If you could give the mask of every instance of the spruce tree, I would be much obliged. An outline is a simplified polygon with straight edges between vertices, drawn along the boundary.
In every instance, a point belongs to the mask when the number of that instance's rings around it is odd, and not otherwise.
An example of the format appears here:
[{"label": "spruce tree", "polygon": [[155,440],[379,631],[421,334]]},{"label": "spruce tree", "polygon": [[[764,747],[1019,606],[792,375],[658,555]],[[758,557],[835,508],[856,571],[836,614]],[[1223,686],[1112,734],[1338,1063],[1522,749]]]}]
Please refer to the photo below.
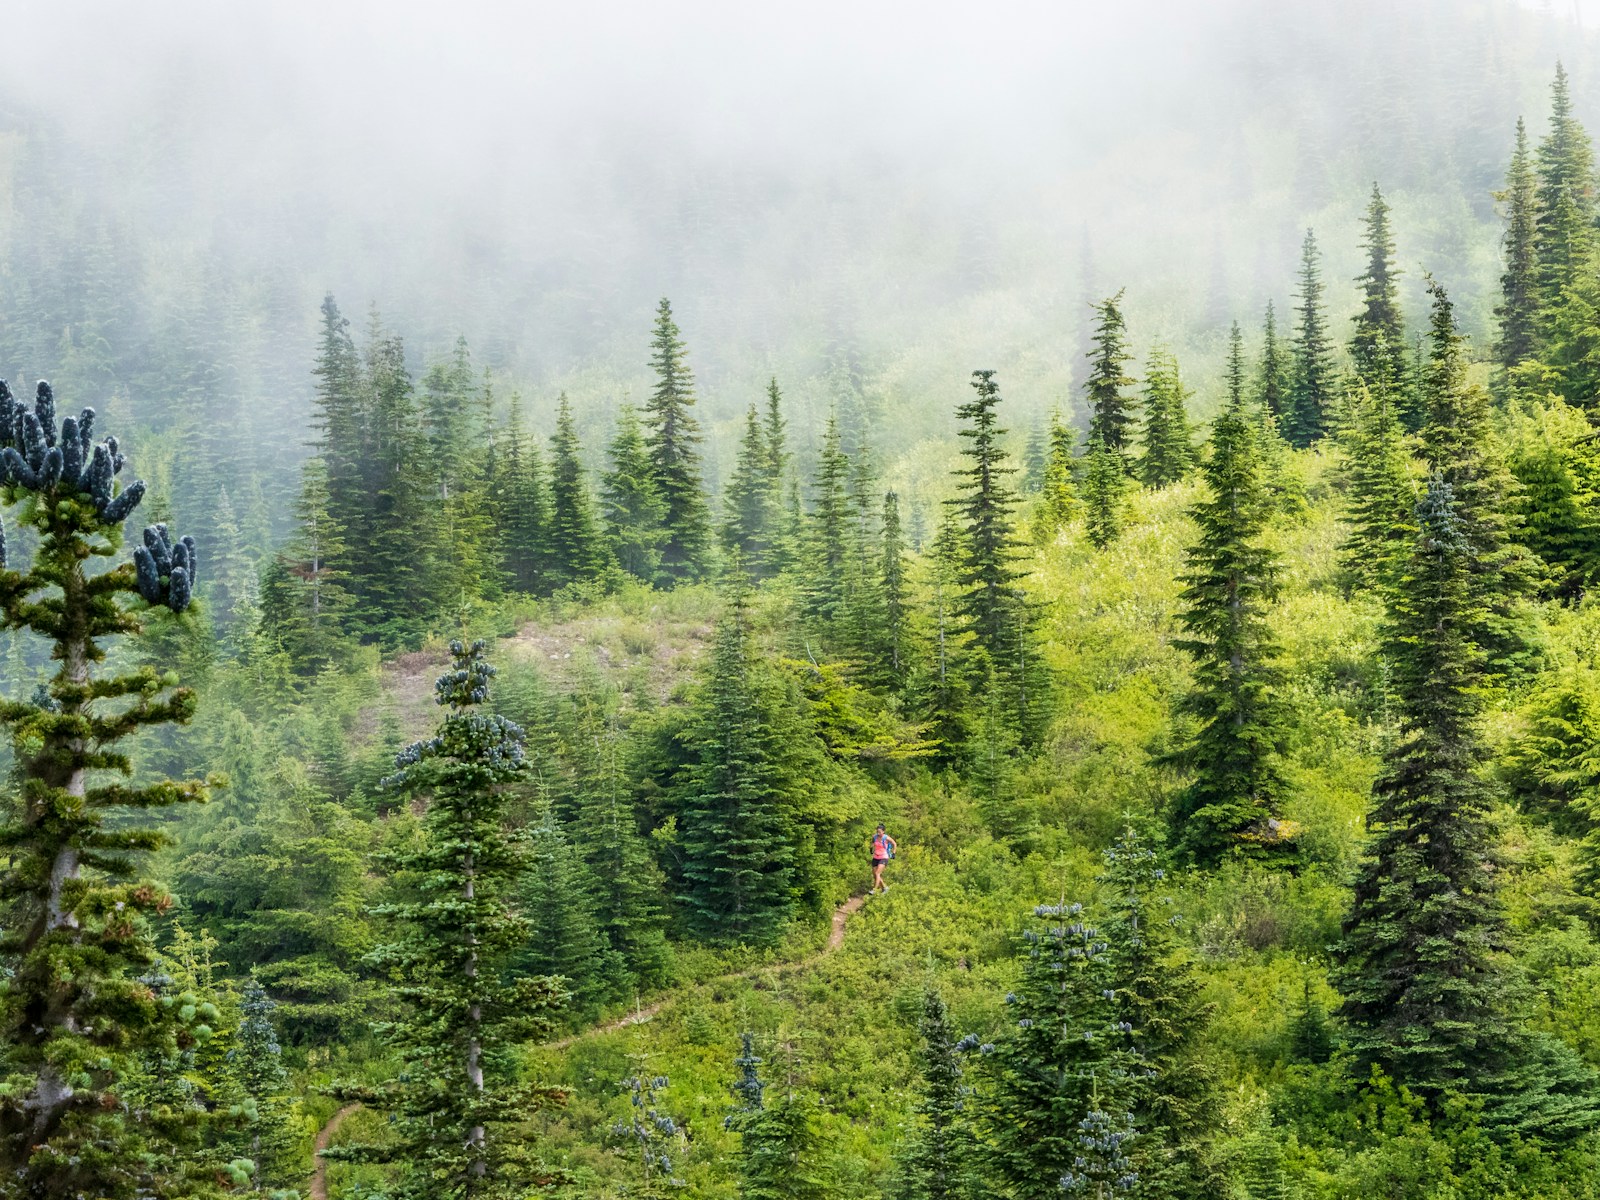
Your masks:
[{"label": "spruce tree", "polygon": [[1539,196],[1536,179],[1530,158],[1525,124],[1520,116],[1517,121],[1514,148],[1504,187],[1496,196],[1504,207],[1506,226],[1503,236],[1504,269],[1501,276],[1501,300],[1495,311],[1500,326],[1495,348],[1496,360],[1502,371],[1513,372],[1538,352],[1539,307],[1537,225]]},{"label": "spruce tree", "polygon": [[796,1087],[792,1063],[783,1086],[768,1085],[760,1078],[761,1059],[755,1054],[752,1036],[747,1032],[741,1036],[741,1054],[734,1060],[739,1073],[732,1089],[736,1101],[724,1124],[740,1136],[735,1165],[740,1200],[823,1200],[830,1192],[817,1164],[822,1141],[816,1123],[816,1104]]},{"label": "spruce tree", "polygon": [[513,959],[515,973],[560,978],[570,994],[566,1010],[571,1018],[593,1017],[602,1004],[618,995],[621,972],[620,956],[613,953],[597,918],[597,882],[557,819],[547,798],[535,818],[528,840],[528,860],[519,882],[518,910],[538,933],[523,945]]},{"label": "spruce tree", "polygon": [[787,448],[787,427],[782,411],[782,395],[775,377],[769,381],[763,426],[767,459],[765,481],[769,490],[769,571],[775,573],[794,564],[800,551],[799,536],[800,525],[798,504],[786,504],[785,489],[786,481],[793,486],[790,470],[791,456]]},{"label": "spruce tree", "polygon": [[1366,268],[1356,281],[1362,288],[1363,306],[1354,319],[1355,331],[1350,344],[1350,351],[1357,377],[1371,389],[1397,393],[1403,389],[1407,371],[1404,336],[1395,280],[1399,273],[1394,266],[1394,244],[1390,223],[1390,209],[1375,182],[1365,216],[1363,245],[1367,254]]},{"label": "spruce tree", "polygon": [[1289,371],[1282,342],[1279,338],[1274,303],[1268,301],[1263,326],[1261,359],[1257,387],[1257,398],[1267,414],[1282,428],[1289,417]]},{"label": "spruce tree", "polygon": [[708,672],[687,739],[694,755],[676,805],[681,862],[679,898],[690,926],[706,939],[728,943],[770,944],[779,937],[790,916],[801,881],[800,841],[796,810],[800,785],[794,759],[801,736],[789,714],[787,691],[762,663],[752,627],[747,584],[736,566],[729,574],[724,614],[718,622]]},{"label": "spruce tree", "polygon": [[265,1185],[286,1185],[293,1181],[299,1163],[295,1161],[295,1136],[290,1124],[293,1103],[290,1097],[288,1071],[283,1061],[274,1017],[278,1006],[253,975],[246,980],[240,1000],[240,1017],[228,1054],[228,1073],[243,1102],[238,1106],[240,1147],[253,1167],[252,1186],[259,1191]]},{"label": "spruce tree", "polygon": [[1444,288],[1431,278],[1427,284],[1432,301],[1428,361],[1421,391],[1424,421],[1420,437],[1422,456],[1429,473],[1438,473],[1451,488],[1453,518],[1473,548],[1470,570],[1477,623],[1470,636],[1488,655],[1489,670],[1496,676],[1519,675],[1533,668],[1534,652],[1526,626],[1525,601],[1532,586],[1532,565],[1526,551],[1514,541],[1512,495],[1515,485],[1492,432],[1489,399],[1483,388],[1468,380],[1464,338],[1455,328],[1453,306]]},{"label": "spruce tree", "polygon": [[1123,291],[1116,294],[1094,305],[1096,319],[1090,370],[1085,386],[1090,406],[1089,440],[1104,446],[1123,466],[1137,417],[1123,391],[1136,381],[1125,374],[1125,364],[1133,359],[1126,346],[1126,330],[1121,308]]},{"label": "spruce tree", "polygon": [[1211,866],[1232,853],[1255,857],[1284,851],[1290,834],[1278,819],[1286,786],[1278,756],[1282,719],[1276,651],[1267,622],[1267,609],[1277,593],[1277,556],[1260,541],[1271,507],[1262,476],[1258,435],[1237,394],[1213,425],[1210,452],[1203,468],[1209,494],[1190,510],[1199,530],[1199,540],[1189,548],[1180,619],[1187,636],[1175,643],[1195,660],[1194,683],[1181,706],[1200,726],[1176,760],[1191,771],[1191,780],[1173,803],[1169,815],[1176,845],[1194,862]]},{"label": "spruce tree", "polygon": [[772,457],[767,435],[756,406],[752,403],[748,408],[744,433],[737,453],[734,470],[724,494],[724,519],[720,539],[725,550],[738,552],[750,572],[758,577],[769,573],[778,498],[772,472]]},{"label": "spruce tree", "polygon": [[116,484],[125,461],[114,436],[96,441],[93,409],[57,421],[54,393],[41,381],[31,410],[0,383],[0,501],[33,536],[30,562],[11,566],[0,526],[0,629],[43,639],[57,668],[32,699],[0,702],[0,720],[9,734],[19,795],[0,823],[6,867],[0,879],[4,934],[0,938],[0,1080],[0,1167],[15,1195],[123,1199],[156,1194],[210,1194],[205,1178],[186,1179],[194,1165],[176,1148],[192,1141],[193,1110],[147,1107],[140,1099],[140,1062],[177,1055],[182,1013],[146,979],[156,964],[151,925],[173,902],[159,885],[136,876],[143,858],[167,839],[135,814],[206,798],[204,784],[156,778],[137,781],[123,740],[140,730],[191,719],[195,695],[157,667],[107,668],[113,639],[138,634],[150,609],[185,612],[197,578],[193,539],[170,540],[165,524],[148,529],[131,559],[101,570],[89,564],[119,557],[124,523],[145,494],[143,481]]},{"label": "spruce tree", "polygon": [[262,620],[269,636],[289,656],[299,670],[309,674],[341,660],[345,655],[350,601],[342,566],[347,552],[341,529],[333,518],[326,465],[321,458],[312,458],[303,467],[301,490],[294,509],[295,532],[268,569],[262,587]]},{"label": "spruce tree", "polygon": [[1390,393],[1386,389],[1373,392],[1359,386],[1350,399],[1349,415],[1340,434],[1348,462],[1344,519],[1349,528],[1339,555],[1353,593],[1382,597],[1386,589],[1396,584],[1415,535],[1414,512],[1417,497],[1406,440]]},{"label": "spruce tree", "polygon": [[504,436],[500,439],[495,465],[494,495],[505,573],[512,589],[526,595],[542,595],[550,591],[550,548],[551,500],[549,484],[537,443],[525,433],[520,398],[513,394]]},{"label": "spruce tree", "polygon": [[883,500],[881,564],[879,586],[883,608],[882,639],[878,677],[886,686],[897,688],[904,682],[909,664],[911,636],[909,625],[911,598],[908,591],[905,545],[900,520],[898,495],[892,490],[885,493]]},{"label": "spruce tree", "polygon": [[931,985],[925,987],[919,1025],[921,1089],[915,1108],[915,1124],[898,1158],[902,1182],[896,1193],[903,1200],[975,1200],[983,1194],[969,1100],[971,1089],[965,1082],[961,1058],[977,1039],[957,1039],[951,1027],[947,1007],[941,993]]},{"label": "spruce tree", "polygon": [[1536,151],[1537,174],[1536,244],[1538,308],[1548,337],[1570,291],[1589,264],[1595,237],[1596,206],[1593,150],[1587,133],[1574,116],[1568,77],[1559,62],[1551,88],[1551,113],[1549,131]]},{"label": "spruce tree", "polygon": [[660,576],[667,585],[699,579],[707,573],[711,538],[709,512],[702,488],[698,444],[700,440],[699,425],[692,413],[695,401],[693,377],[686,360],[686,349],[673,318],[669,301],[663,297],[658,307],[650,361],[658,381],[645,407],[646,442],[651,466],[651,479],[663,506]]},{"label": "spruce tree", "polygon": [[807,572],[802,591],[803,610],[828,629],[843,616],[848,595],[851,542],[851,516],[848,491],[850,461],[843,450],[836,412],[831,412],[824,433],[813,483],[807,535]]},{"label": "spruce tree", "polygon": [[[326,494],[319,502],[326,512],[328,530],[348,554],[352,543],[363,548],[369,543],[374,513],[367,490],[367,456],[371,450],[367,396],[361,359],[349,331],[349,325],[331,294],[324,297],[321,309],[321,328],[313,375],[316,379],[311,423],[315,432],[314,457],[321,462]],[[341,567],[347,578],[357,573],[354,562],[348,559]]]},{"label": "spruce tree", "polygon": [[606,537],[612,554],[620,568],[641,581],[653,582],[659,574],[665,531],[666,505],[656,486],[648,450],[635,410],[625,405],[619,411],[616,428],[609,450],[609,468],[602,479],[602,502]]},{"label": "spruce tree", "polygon": [[1291,340],[1288,401],[1284,432],[1291,444],[1298,447],[1309,446],[1325,434],[1332,405],[1334,372],[1330,357],[1330,343],[1324,307],[1320,260],[1314,233],[1308,228],[1302,246],[1296,329]]},{"label": "spruce tree", "polygon": [[1348,1026],[1347,1044],[1361,1061],[1379,1063],[1394,1079],[1427,1093],[1465,1084],[1494,1058],[1507,1033],[1503,1017],[1505,917],[1496,894],[1488,789],[1480,770],[1485,755],[1478,729],[1484,661],[1473,635],[1483,618],[1471,566],[1476,547],[1456,508],[1454,488],[1436,472],[1416,513],[1418,531],[1406,572],[1390,598],[1383,642],[1401,729],[1374,789],[1370,840],[1345,922],[1336,981],[1345,998],[1340,1011]]},{"label": "spruce tree", "polygon": [[401,1015],[379,1030],[406,1067],[398,1077],[381,1087],[342,1086],[336,1094],[394,1114],[390,1140],[324,1151],[324,1158],[399,1164],[398,1198],[512,1197],[559,1175],[541,1162],[531,1138],[503,1133],[559,1099],[559,1093],[516,1081],[512,1051],[518,1041],[546,1037],[563,996],[559,981],[540,976],[516,976],[509,970],[512,954],[534,935],[529,921],[512,911],[513,890],[526,856],[505,825],[507,787],[526,776],[521,730],[504,718],[475,711],[487,701],[493,669],[484,659],[484,643],[452,644],[453,667],[436,684],[436,701],[450,710],[434,737],[401,751],[387,788],[428,797],[418,841],[380,859],[392,871],[399,895],[376,911],[394,926],[397,939],[372,952],[371,961],[390,975]]},{"label": "spruce tree", "polygon": [[1052,411],[1049,426],[1049,444],[1048,457],[1033,520],[1035,542],[1048,543],[1081,512],[1082,506],[1073,483],[1076,435],[1061,419],[1058,411]]},{"label": "spruce tree", "polygon": [[549,522],[546,538],[549,561],[549,584],[554,587],[590,581],[600,576],[605,566],[604,545],[594,518],[593,505],[581,460],[581,449],[567,396],[563,392],[559,399],[555,429],[550,443]]},{"label": "spruce tree", "polygon": [[1143,454],[1137,466],[1138,478],[1147,486],[1159,488],[1181,480],[1193,466],[1194,454],[1186,411],[1187,393],[1182,384],[1176,358],[1168,351],[1157,349],[1151,353],[1146,369],[1143,420]]},{"label": "spruce tree", "polygon": [[1007,463],[1002,441],[1006,431],[997,424],[1001,398],[991,370],[973,372],[974,398],[956,409],[962,421],[963,454],[970,464],[957,470],[959,495],[947,502],[964,521],[964,559],[957,577],[961,590],[955,604],[965,630],[991,666],[1003,690],[1007,722],[1027,741],[1038,733],[1044,710],[1043,679],[1037,642],[1036,618],[1018,583],[1023,575],[1016,564],[1022,546],[1015,533],[1013,513],[1018,499],[1005,480],[1015,471]]},{"label": "spruce tree", "polygon": [[1097,439],[1091,442],[1086,455],[1083,486],[1087,536],[1096,549],[1104,550],[1120,536],[1123,527],[1126,478],[1117,455]]},{"label": "spruce tree", "polygon": [[651,987],[666,982],[672,954],[665,938],[661,901],[666,883],[642,834],[623,757],[625,749],[614,709],[608,708],[594,686],[586,686],[573,698],[578,710],[572,729],[575,797],[572,831],[593,884],[594,912],[600,929],[637,987]]}]

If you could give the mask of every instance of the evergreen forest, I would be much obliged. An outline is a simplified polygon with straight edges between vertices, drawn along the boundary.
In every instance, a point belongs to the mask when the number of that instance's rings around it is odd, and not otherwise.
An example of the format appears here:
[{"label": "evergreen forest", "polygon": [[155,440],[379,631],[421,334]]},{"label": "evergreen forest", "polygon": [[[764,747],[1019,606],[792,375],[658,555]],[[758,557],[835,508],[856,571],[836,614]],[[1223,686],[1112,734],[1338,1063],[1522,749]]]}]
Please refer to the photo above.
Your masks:
[{"label": "evergreen forest", "polygon": [[[1199,134],[1143,130],[1095,159],[1134,200],[1068,230],[1020,207],[1073,189],[1019,177],[1015,210],[993,180],[917,197],[893,161],[783,174],[693,138],[632,147],[637,224],[596,201],[573,247],[547,253],[480,194],[414,244],[394,231],[440,183],[310,222],[306,179],[248,180],[164,85],[138,97],[149,119],[109,146],[71,113],[117,72],[54,104],[0,78],[0,997],[0,1198],[22,1200],[981,1200],[1600,1199],[1600,605],[1600,37],[1576,15],[1499,0],[1435,0],[1300,13],[1240,0],[1183,27],[1218,56],[1196,120],[1230,127],[1204,170]],[[1139,183],[1162,146],[1195,191],[1164,259],[1118,221],[1163,220]],[[451,248],[445,228],[476,210],[509,244]],[[607,150],[599,133],[570,164],[574,212]],[[195,57],[197,97],[228,72]],[[1121,98],[1164,130],[1184,120]]]}]

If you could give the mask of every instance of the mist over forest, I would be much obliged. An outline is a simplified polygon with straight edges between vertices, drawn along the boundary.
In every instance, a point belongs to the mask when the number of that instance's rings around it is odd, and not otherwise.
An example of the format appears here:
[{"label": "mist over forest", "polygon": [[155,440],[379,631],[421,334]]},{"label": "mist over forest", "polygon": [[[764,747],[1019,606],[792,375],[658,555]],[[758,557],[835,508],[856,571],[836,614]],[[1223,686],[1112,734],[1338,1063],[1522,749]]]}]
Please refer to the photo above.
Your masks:
[{"label": "mist over forest", "polygon": [[1202,0],[808,5],[14,0],[0,15],[0,1200],[1504,1200],[1600,1200],[1600,422],[1600,13],[1591,0]]}]

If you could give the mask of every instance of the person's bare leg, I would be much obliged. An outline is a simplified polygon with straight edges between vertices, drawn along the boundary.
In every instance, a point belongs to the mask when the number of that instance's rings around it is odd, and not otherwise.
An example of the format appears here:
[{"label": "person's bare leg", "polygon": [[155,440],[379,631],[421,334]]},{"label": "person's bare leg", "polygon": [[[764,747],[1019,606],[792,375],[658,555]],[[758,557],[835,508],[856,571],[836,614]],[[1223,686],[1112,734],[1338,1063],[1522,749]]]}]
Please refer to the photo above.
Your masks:
[{"label": "person's bare leg", "polygon": [[882,861],[876,861],[873,865],[873,891],[876,892],[883,889],[883,875],[884,865]]}]

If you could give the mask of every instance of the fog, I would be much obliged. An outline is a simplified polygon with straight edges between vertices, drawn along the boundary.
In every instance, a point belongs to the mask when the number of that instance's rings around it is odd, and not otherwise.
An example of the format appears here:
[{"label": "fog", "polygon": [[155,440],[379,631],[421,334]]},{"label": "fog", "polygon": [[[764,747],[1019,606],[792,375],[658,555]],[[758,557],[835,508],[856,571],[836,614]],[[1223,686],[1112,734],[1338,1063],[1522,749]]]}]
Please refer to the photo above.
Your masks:
[{"label": "fog", "polygon": [[[242,307],[266,365],[205,386],[263,393],[282,441],[306,410],[316,304],[330,290],[356,320],[374,305],[422,362],[465,333],[477,357],[545,412],[562,386],[575,396],[590,434],[603,433],[617,398],[643,388],[651,309],[666,294],[678,310],[713,429],[726,425],[776,372],[810,428],[846,392],[856,393],[890,456],[915,448],[914,413],[946,414],[974,366],[996,367],[1022,421],[1074,400],[1088,300],[1125,286],[1135,343],[1176,346],[1206,412],[1227,320],[1256,329],[1264,303],[1291,304],[1295,256],[1306,225],[1318,228],[1336,317],[1352,309],[1359,211],[1374,179],[1393,198],[1411,311],[1427,269],[1451,284],[1470,330],[1483,334],[1493,302],[1498,226],[1492,203],[1519,113],[1538,135],[1555,58],[1565,59],[1585,118],[1594,120],[1600,64],[1572,12],[1486,0],[1182,3],[816,4],[144,3],[14,1],[8,8],[0,110],[0,216],[10,321],[0,375],[53,374],[74,327],[94,316],[69,297],[51,303],[45,275],[94,230],[112,229],[126,248],[128,303],[154,315],[179,311],[200,285]],[[114,383],[140,418],[160,426],[161,385],[127,367]],[[18,332],[19,276],[37,310],[26,336]],[[173,323],[154,317],[126,332],[150,341]]]}]

